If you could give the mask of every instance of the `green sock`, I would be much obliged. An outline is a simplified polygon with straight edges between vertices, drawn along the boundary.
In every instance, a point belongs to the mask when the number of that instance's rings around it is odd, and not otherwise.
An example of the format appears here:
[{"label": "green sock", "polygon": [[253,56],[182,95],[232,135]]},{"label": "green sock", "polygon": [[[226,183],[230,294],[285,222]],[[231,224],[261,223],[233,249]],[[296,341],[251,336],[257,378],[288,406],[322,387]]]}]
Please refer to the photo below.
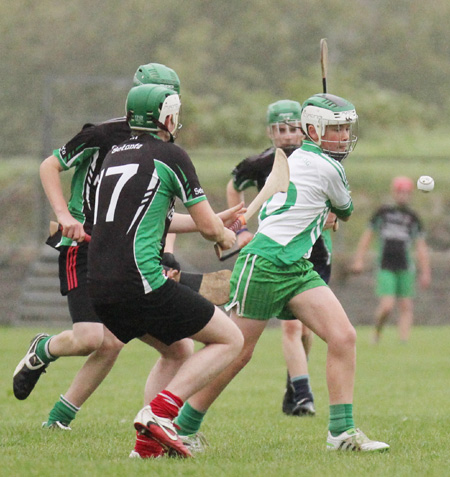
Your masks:
[{"label": "green sock", "polygon": [[52,410],[50,411],[47,423],[49,425],[54,422],[58,421],[68,426],[75,417],[80,408],[77,407],[65,399],[63,395],[61,395],[60,400],[56,402]]},{"label": "green sock", "polygon": [[202,423],[204,417],[206,413],[203,413],[195,409],[186,401],[183,406],[179,414],[174,422],[180,428],[177,431],[179,435],[189,435],[194,434],[198,432]]},{"label": "green sock", "polygon": [[52,339],[54,335],[51,336],[47,337],[46,337],[38,341],[38,343],[36,347],[36,353],[39,358],[46,364],[56,360],[57,358],[50,353],[48,348],[50,340]]},{"label": "green sock", "polygon": [[339,404],[335,405],[330,405],[330,411],[329,430],[334,437],[350,429],[355,427],[353,417],[353,404]]}]

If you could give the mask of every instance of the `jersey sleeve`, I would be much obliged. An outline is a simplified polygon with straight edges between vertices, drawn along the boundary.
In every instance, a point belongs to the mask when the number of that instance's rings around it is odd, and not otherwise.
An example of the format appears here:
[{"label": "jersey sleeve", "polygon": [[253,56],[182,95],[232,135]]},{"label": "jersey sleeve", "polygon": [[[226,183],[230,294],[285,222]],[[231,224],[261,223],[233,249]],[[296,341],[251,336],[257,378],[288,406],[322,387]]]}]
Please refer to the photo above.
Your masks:
[{"label": "jersey sleeve", "polygon": [[100,139],[101,133],[98,128],[91,124],[86,124],[79,133],[70,140],[62,147],[53,151],[53,155],[58,158],[61,167],[65,170],[75,167],[86,161],[91,159],[94,154],[98,152],[101,141]]},{"label": "jersey sleeve", "polygon": [[350,216],[353,211],[353,204],[349,190],[349,186],[344,169],[340,163],[334,160],[329,166],[327,171],[328,179],[326,182],[326,191],[331,203],[331,211],[336,214],[338,218],[345,218]]},{"label": "jersey sleeve", "polygon": [[176,147],[175,160],[168,163],[164,163],[155,161],[155,165],[158,171],[158,176],[167,178],[165,180],[169,181],[169,188],[173,194],[179,198],[187,208],[197,203],[207,199],[203,189],[200,184],[195,168],[188,154],[183,149]]},{"label": "jersey sleeve", "polygon": [[248,157],[239,163],[232,172],[232,177],[234,189],[239,192],[241,192],[251,187],[256,187],[261,190],[273,166],[275,148],[268,148],[260,154]]},{"label": "jersey sleeve", "polygon": [[373,230],[374,231],[378,231],[382,222],[383,218],[383,216],[386,210],[386,206],[382,206],[375,211],[371,217],[369,221],[369,228]]},{"label": "jersey sleeve", "polygon": [[426,234],[423,225],[422,221],[416,213],[412,212],[412,218],[413,216],[411,235],[413,239],[421,238],[425,238]]},{"label": "jersey sleeve", "polygon": [[250,162],[250,158],[247,158],[242,161],[234,168],[232,172],[232,176],[233,186],[235,190],[239,192],[243,191],[248,188],[252,187],[256,187],[257,183],[255,169]]}]

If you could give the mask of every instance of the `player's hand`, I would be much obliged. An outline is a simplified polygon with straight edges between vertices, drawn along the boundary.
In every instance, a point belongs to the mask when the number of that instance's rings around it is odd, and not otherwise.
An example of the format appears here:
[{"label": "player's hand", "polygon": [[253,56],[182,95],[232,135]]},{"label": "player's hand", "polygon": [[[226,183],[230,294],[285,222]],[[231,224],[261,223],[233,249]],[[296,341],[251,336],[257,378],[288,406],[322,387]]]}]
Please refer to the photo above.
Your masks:
[{"label": "player's hand", "polygon": [[180,271],[175,269],[170,268],[168,269],[164,269],[163,274],[170,279],[174,280],[177,282],[181,281],[180,280],[180,275],[181,275]]},{"label": "player's hand", "polygon": [[219,242],[218,243],[222,250],[226,250],[231,248],[234,244],[236,241],[236,234],[232,231],[226,228],[224,228],[224,235],[223,239]]},{"label": "player's hand", "polygon": [[244,205],[244,202],[242,202],[237,205],[221,212],[216,215],[222,220],[225,227],[229,227],[231,225],[235,222],[237,218],[245,213],[247,209]]},{"label": "player's hand", "polygon": [[361,274],[362,273],[364,269],[364,265],[362,261],[363,260],[356,259],[350,267],[349,269],[351,273],[357,274]]},{"label": "player's hand", "polygon": [[243,231],[237,234],[237,245],[239,249],[243,248],[246,245],[251,241],[254,235],[251,232],[247,231]]},{"label": "player's hand", "polygon": [[333,231],[337,231],[338,229],[337,215],[331,212],[330,212],[328,216],[324,226],[324,230],[331,229],[332,227]]},{"label": "player's hand", "polygon": [[181,267],[179,263],[176,259],[174,255],[174,254],[168,252],[164,252],[162,257],[161,264],[169,269],[174,269],[174,270],[179,272]]},{"label": "player's hand", "polygon": [[419,284],[421,288],[422,289],[426,289],[430,286],[431,282],[431,273],[428,271],[421,271],[419,275]]},{"label": "player's hand", "polygon": [[84,242],[86,235],[83,225],[69,214],[65,215],[67,216],[58,217],[58,221],[61,227],[62,233],[63,236],[68,238],[77,242]]}]

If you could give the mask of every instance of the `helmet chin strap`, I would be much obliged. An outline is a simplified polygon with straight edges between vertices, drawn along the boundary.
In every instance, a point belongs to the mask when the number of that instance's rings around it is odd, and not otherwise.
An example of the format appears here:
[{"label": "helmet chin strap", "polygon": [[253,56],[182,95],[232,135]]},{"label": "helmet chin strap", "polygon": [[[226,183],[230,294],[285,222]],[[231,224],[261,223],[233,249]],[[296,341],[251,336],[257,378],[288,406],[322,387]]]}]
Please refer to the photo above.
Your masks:
[{"label": "helmet chin strap", "polygon": [[169,142],[174,143],[175,138],[174,137],[173,135],[167,127],[166,125],[161,122],[152,115],[151,114],[152,121],[162,130],[168,133],[169,135]]}]

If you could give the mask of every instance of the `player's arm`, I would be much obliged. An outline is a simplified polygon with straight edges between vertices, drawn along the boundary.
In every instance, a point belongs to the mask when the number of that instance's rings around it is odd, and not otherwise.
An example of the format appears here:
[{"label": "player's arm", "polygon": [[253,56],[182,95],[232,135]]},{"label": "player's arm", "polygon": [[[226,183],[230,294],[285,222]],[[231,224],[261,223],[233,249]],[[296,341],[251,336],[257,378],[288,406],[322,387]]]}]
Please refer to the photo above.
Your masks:
[{"label": "player's arm", "polygon": [[170,234],[167,234],[165,243],[164,252],[167,253],[174,253],[174,247],[176,238],[176,234],[172,233],[168,233]]},{"label": "player's arm", "polygon": [[188,210],[197,227],[198,230],[205,239],[218,243],[224,250],[232,247],[236,239],[235,233],[225,227],[221,219],[213,211],[208,201],[205,200],[192,205]]},{"label": "player's arm", "polygon": [[[235,189],[233,179],[230,179],[227,185],[226,189],[226,193],[227,203],[230,208],[240,203],[244,204],[244,191],[238,191]],[[238,248],[241,248],[251,241],[253,237],[252,233],[248,231],[246,225],[244,228],[237,232],[237,244]]]},{"label": "player's arm", "polygon": [[64,195],[60,177],[60,174],[63,170],[56,156],[51,155],[42,162],[40,166],[40,176],[43,188],[53,210],[59,223],[62,227],[62,234],[67,237],[80,242],[84,240],[85,236],[83,225],[72,216],[69,211],[67,205]]},{"label": "player's arm", "polygon": [[361,273],[364,269],[364,258],[370,246],[374,233],[372,229],[368,228],[362,235],[359,241],[351,267],[351,271],[354,273]]},{"label": "player's arm", "polygon": [[[193,218],[189,214],[185,214],[175,213],[169,229],[170,233],[188,233],[200,231],[199,230]],[[245,213],[246,209],[243,205],[243,203],[240,203],[235,206],[225,210],[215,215],[220,219],[225,227],[226,227],[234,223],[239,216]]]},{"label": "player's arm", "polygon": [[226,187],[226,195],[228,207],[232,207],[242,202],[244,202],[244,192],[242,191],[238,191],[234,188],[233,179],[232,180],[231,178]]},{"label": "player's arm", "polygon": [[418,238],[416,241],[416,256],[418,265],[419,273],[419,283],[422,288],[428,288],[431,282],[431,272],[428,248],[424,238]]}]

